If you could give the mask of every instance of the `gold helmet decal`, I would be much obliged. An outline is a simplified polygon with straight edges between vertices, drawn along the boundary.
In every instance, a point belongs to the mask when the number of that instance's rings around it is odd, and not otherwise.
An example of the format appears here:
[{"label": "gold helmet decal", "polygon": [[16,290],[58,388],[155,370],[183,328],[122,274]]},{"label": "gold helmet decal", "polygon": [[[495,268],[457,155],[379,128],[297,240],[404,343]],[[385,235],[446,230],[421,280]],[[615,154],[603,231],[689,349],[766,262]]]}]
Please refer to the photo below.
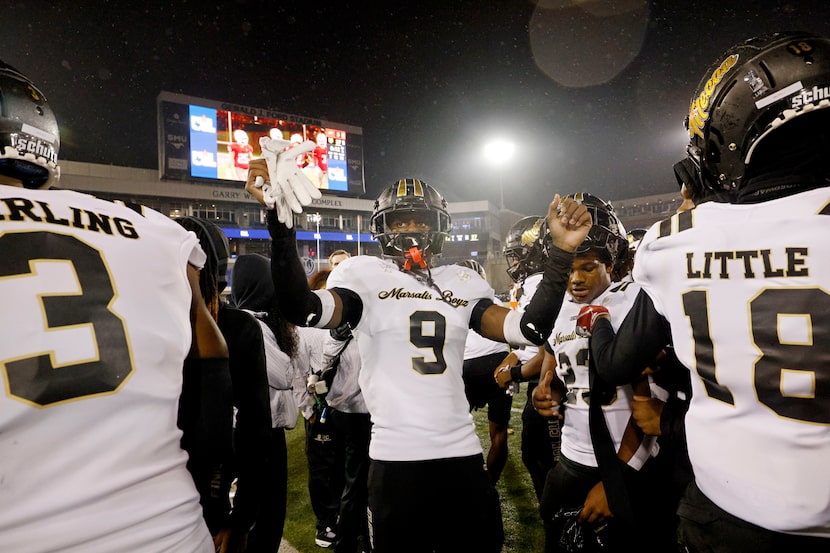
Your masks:
[{"label": "gold helmet decal", "polygon": [[530,247],[535,243],[539,236],[540,232],[540,228],[545,218],[539,218],[532,227],[522,233],[520,242],[521,246]]},{"label": "gold helmet decal", "polygon": [[35,87],[30,84],[26,84],[26,90],[29,96],[34,102],[38,104],[42,104],[44,100],[43,96],[39,92]]},{"label": "gold helmet decal", "polygon": [[400,179],[397,184],[397,190],[396,195],[399,197],[403,197],[409,195],[413,195],[417,197],[424,197],[424,185],[420,179],[406,178],[408,179]]},{"label": "gold helmet decal", "polygon": [[703,128],[709,117],[709,104],[717,86],[723,79],[730,69],[736,65],[739,58],[739,54],[733,54],[723,61],[712,74],[705,84],[699,96],[692,101],[690,108],[688,118],[688,127],[690,139],[696,135],[703,139]]}]

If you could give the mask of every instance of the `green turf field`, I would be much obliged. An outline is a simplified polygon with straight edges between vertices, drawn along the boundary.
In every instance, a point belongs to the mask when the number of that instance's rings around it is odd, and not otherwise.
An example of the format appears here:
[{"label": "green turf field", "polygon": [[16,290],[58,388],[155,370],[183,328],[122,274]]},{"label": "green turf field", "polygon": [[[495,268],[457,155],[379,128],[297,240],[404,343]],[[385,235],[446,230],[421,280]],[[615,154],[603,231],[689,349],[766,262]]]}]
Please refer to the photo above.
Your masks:
[{"label": "green turf field", "polygon": [[[498,490],[501,497],[505,531],[505,544],[502,553],[525,553],[542,551],[544,540],[537,504],[530,479],[521,460],[520,444],[521,424],[520,412],[524,405],[526,397],[524,386],[514,398],[511,425],[515,431],[509,437],[509,459],[498,484]],[[304,449],[304,429],[301,420],[296,428],[286,432],[289,467],[288,507],[284,538],[301,553],[320,553],[327,550],[315,546],[315,521],[309,501],[307,487],[307,470]],[[488,428],[485,408],[474,412],[476,427],[486,454],[489,445]]]}]

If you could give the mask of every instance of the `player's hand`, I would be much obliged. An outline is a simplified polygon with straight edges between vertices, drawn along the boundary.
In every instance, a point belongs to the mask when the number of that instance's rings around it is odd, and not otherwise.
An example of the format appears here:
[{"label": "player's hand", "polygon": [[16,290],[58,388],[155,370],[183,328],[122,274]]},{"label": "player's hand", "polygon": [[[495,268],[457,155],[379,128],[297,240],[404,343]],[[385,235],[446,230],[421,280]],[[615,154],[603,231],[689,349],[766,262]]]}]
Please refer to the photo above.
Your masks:
[{"label": "player's hand", "polygon": [[250,161],[246,186],[246,191],[258,200],[265,207],[276,211],[278,220],[283,223],[290,229],[293,225],[292,211],[288,204],[281,196],[281,190],[278,186],[275,190],[271,185],[267,161],[264,157]]},{"label": "player's hand", "polygon": [[604,523],[613,515],[609,506],[603,483],[600,481],[588,492],[582,509],[577,519],[579,523],[584,523],[595,527]]},{"label": "player's hand", "polygon": [[287,141],[262,137],[260,143],[266,168],[266,175],[262,171],[261,162],[255,164],[256,160],[252,161],[246,186],[246,190],[265,206],[276,210],[278,220],[290,228],[293,226],[293,213],[302,213],[302,207],[321,197],[321,192],[296,164],[297,156],[313,151],[315,143],[309,140],[293,146]]},{"label": "player's hand", "polygon": [[510,373],[510,368],[518,362],[517,356],[512,352],[506,356],[494,370],[494,378],[499,387],[506,390],[508,384],[513,380]]},{"label": "player's hand", "polygon": [[549,234],[553,244],[564,251],[575,252],[585,239],[592,225],[591,217],[586,207],[576,202],[571,198],[567,197],[563,199],[557,193],[549,206],[546,219]]},{"label": "player's hand", "polygon": [[610,315],[606,307],[598,305],[585,305],[580,310],[577,316],[575,330],[576,334],[582,337],[590,337],[595,323],[599,318],[610,319]]},{"label": "player's hand", "polygon": [[666,404],[659,399],[635,394],[631,403],[632,417],[637,425],[646,435],[657,436],[661,436],[661,430],[660,421],[663,408]]},{"label": "player's hand", "polygon": [[551,384],[554,376],[553,371],[548,371],[542,378],[534,389],[531,398],[533,407],[542,417],[563,419],[560,408],[560,403],[554,399]]}]

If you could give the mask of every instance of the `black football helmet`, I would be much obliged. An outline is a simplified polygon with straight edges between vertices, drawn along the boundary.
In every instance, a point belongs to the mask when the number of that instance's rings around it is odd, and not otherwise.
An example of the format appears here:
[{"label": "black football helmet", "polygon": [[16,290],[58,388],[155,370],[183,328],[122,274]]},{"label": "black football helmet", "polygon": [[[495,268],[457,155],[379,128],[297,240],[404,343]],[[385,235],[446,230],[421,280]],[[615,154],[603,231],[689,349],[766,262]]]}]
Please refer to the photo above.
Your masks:
[{"label": "black football helmet", "polygon": [[690,137],[687,153],[697,180],[708,190],[732,192],[741,188],[747,167],[752,163],[754,150],[770,133],[796,119],[830,106],[830,39],[801,32],[767,34],[738,44],[725,52],[718,61],[707,70],[694,93],[685,123]]},{"label": "black football helmet", "polygon": [[614,263],[628,250],[628,244],[627,233],[622,223],[617,216],[612,205],[608,202],[588,193],[576,193],[568,196],[577,203],[586,207],[592,217],[592,226],[587,236],[581,245],[577,248],[576,253],[581,254],[593,249],[604,251],[609,262]]},{"label": "black football helmet", "polygon": [[464,266],[473,270],[477,272],[483,279],[487,280],[486,272],[484,268],[481,263],[474,259],[467,259],[458,263],[459,265]]},{"label": "black football helmet", "polygon": [[28,188],[47,188],[58,180],[60,172],[57,164],[60,141],[57,121],[45,97],[29,79],[12,67],[0,61],[0,173],[18,179]]},{"label": "black football helmet", "polygon": [[508,231],[503,252],[508,265],[506,272],[514,282],[519,282],[536,273],[542,272],[545,260],[540,239],[540,230],[545,221],[543,217],[529,216],[518,220]]},{"label": "black football helmet", "polygon": [[645,235],[648,229],[639,228],[628,231],[627,236],[629,251],[634,252],[638,247],[640,242]]},{"label": "black football helmet", "polygon": [[[451,230],[451,218],[447,209],[447,202],[437,191],[424,181],[414,178],[403,178],[387,187],[376,200],[371,218],[371,230],[373,237],[378,240],[383,257],[394,258],[404,263],[406,269],[413,260],[425,267],[427,262],[425,255],[437,256],[441,254],[444,241],[448,238]],[[418,213],[426,216],[430,226],[429,232],[393,232],[388,223],[388,218],[393,215],[397,216],[402,213]]]}]

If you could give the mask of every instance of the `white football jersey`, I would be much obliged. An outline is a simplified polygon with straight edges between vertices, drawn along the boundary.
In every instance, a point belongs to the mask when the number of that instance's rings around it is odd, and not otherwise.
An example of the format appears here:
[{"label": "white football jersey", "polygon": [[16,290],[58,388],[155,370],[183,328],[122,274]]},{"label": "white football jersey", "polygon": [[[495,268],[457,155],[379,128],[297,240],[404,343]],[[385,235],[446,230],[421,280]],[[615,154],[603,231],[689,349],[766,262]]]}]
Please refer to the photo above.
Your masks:
[{"label": "white football jersey", "polygon": [[53,551],[83,553],[125,551],[146,553],[214,551],[193,481],[185,466],[187,455],[180,447],[181,432],[177,427],[178,398],[181,392],[183,362],[192,342],[189,318],[191,295],[185,268],[189,258],[201,267],[205,259],[194,234],[152,209],[139,212],[120,204],[69,191],[25,189],[0,185],[0,296],[4,301],[0,314],[0,360],[4,389],[0,404],[0,549],[17,553]]},{"label": "white football jersey", "polygon": [[740,518],[775,531],[830,536],[830,370],[830,187],[748,206],[708,202],[651,227],[637,251],[633,275],[651,297],[657,310],[670,321],[676,357],[692,371],[692,399],[686,418],[688,449],[698,487],[718,506]]},{"label": "white football jersey", "polygon": [[[358,341],[354,338],[345,343],[332,337],[327,331],[323,351],[324,367],[330,367],[335,357],[340,354],[339,363],[330,388],[326,396],[326,400],[329,406],[341,412],[367,414],[368,410],[358,381],[361,365]],[[353,331],[353,335],[358,332]]]},{"label": "white football jersey", "polygon": [[310,419],[314,413],[313,408],[315,401],[307,388],[307,379],[310,374],[315,373],[319,374],[322,369],[323,364],[322,360],[324,344],[329,334],[329,330],[320,328],[298,326],[296,329],[298,338],[297,355],[295,361],[296,370],[294,375],[293,390],[295,400],[304,418]]},{"label": "white football jersey", "polygon": [[[568,388],[562,433],[561,454],[583,465],[597,467],[597,463],[591,437],[589,423],[590,390],[589,381],[589,340],[575,333],[576,318],[584,304],[575,302],[567,295],[548,341],[548,347],[553,350],[557,362],[556,371],[558,377]],[[609,432],[614,442],[615,450],[619,450],[623,435],[631,415],[630,403],[634,399],[631,385],[617,387],[616,397],[608,404],[602,406]],[[590,304],[602,305],[608,308],[612,325],[616,329],[630,309],[639,292],[639,286],[631,283],[614,283]]]},{"label": "white football jersey", "polygon": [[[509,352],[509,346],[505,343],[492,340],[481,335],[473,329],[469,329],[467,339],[465,344],[464,359],[466,360],[498,353],[503,353],[506,358]],[[499,305],[498,299],[494,295],[491,299],[493,303]]]},{"label": "white football jersey", "polygon": [[[521,283],[515,283],[510,291],[510,300],[509,304],[511,309],[520,311],[524,311],[534,295],[537,288],[543,277],[541,272],[530,275]],[[512,349],[521,363],[526,363],[538,353],[538,346],[524,346],[524,347]]]},{"label": "white football jersey", "polygon": [[494,341],[484,337],[474,330],[470,329],[468,335],[465,345],[464,359],[466,360],[493,354],[500,353],[506,357],[509,353],[509,349],[507,344],[503,342]]},{"label": "white football jersey", "polygon": [[362,316],[356,328],[361,361],[359,383],[373,423],[370,450],[370,458],[391,461],[408,461],[468,456],[483,452],[465,396],[462,374],[464,350],[473,307],[481,298],[491,298],[494,292],[487,282],[471,269],[457,265],[448,265],[432,269],[432,278],[445,295],[443,301],[438,291],[415,278],[412,273],[401,271],[394,261],[368,256],[356,256],[343,261],[329,277],[327,288],[345,287],[357,293],[364,304]]}]

